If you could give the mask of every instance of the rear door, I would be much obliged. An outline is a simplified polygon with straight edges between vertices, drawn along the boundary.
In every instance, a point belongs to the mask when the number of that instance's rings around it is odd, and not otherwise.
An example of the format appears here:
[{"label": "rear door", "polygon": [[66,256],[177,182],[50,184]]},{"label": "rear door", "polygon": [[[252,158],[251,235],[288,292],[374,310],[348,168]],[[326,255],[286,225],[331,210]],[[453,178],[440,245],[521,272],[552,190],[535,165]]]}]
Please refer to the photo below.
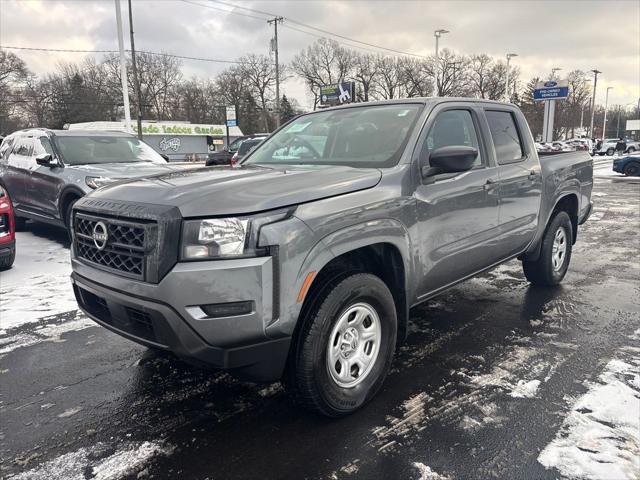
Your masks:
[{"label": "rear door", "polygon": [[23,208],[28,205],[28,201],[26,193],[26,180],[29,176],[29,160],[32,149],[31,139],[18,134],[18,136],[16,136],[10,149],[6,150],[3,159],[7,158],[3,171],[2,180],[8,192],[12,202],[15,208]]},{"label": "rear door", "polygon": [[50,167],[38,165],[35,161],[35,157],[41,154],[47,153],[52,155],[52,158],[57,158],[49,138],[45,136],[41,136],[32,138],[33,144],[33,160],[35,164],[31,170],[30,177],[26,185],[27,194],[34,210],[38,213],[45,216],[58,218],[59,214],[57,202],[60,193],[64,185],[63,176],[64,168],[61,166],[56,166]]},{"label": "rear door", "polygon": [[424,180],[420,179],[415,192],[420,248],[420,261],[423,271],[422,280],[418,288],[418,297],[425,297],[494,263],[500,255],[493,244],[498,231],[498,198],[497,193],[498,171],[487,152],[483,138],[486,134],[481,127],[481,111],[467,104],[445,103],[438,107],[431,113],[424,138],[419,142],[420,156],[425,160],[431,151],[441,147],[462,145],[476,148],[479,153],[473,168],[463,173],[437,175]]},{"label": "rear door", "polygon": [[485,109],[485,115],[490,133],[491,145],[499,169],[499,195],[500,199],[499,220],[500,228],[499,245],[505,259],[522,252],[534,238],[537,228],[541,201],[542,179],[540,165],[522,116],[517,110],[508,107],[494,106]]}]

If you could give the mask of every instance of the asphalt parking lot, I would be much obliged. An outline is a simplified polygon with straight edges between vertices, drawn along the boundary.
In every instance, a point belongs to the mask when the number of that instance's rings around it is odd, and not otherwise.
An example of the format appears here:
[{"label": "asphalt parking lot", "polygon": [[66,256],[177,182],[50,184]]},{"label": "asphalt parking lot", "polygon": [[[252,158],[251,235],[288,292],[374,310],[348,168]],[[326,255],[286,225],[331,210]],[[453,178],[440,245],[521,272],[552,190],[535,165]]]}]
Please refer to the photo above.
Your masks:
[{"label": "asphalt parking lot", "polygon": [[393,478],[430,480],[484,478],[638,478],[640,474],[640,205],[640,179],[610,174],[610,159],[596,159],[595,210],[591,220],[581,228],[568,275],[559,289],[532,288],[524,279],[519,262],[513,261],[456,287],[412,311],[411,333],[378,397],[360,412],[346,419],[328,420],[293,408],[279,384],[259,385],[240,382],[227,374],[198,370],[170,356],[157,354],[98,327],[77,311],[69,282],[68,245],[64,232],[34,223],[17,235],[17,259],[12,270],[0,273],[0,457],[3,475],[10,479],[225,478]]}]

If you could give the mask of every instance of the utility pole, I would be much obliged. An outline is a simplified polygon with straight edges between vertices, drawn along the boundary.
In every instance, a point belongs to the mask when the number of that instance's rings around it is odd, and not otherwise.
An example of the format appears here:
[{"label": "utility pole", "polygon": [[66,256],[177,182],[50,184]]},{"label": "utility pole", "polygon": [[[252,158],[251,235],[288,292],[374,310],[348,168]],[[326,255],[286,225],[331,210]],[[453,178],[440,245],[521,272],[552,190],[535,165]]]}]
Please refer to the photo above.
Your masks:
[{"label": "utility pole", "polygon": [[603,125],[602,138],[602,142],[604,143],[606,131],[607,116],[608,102],[609,90],[613,89],[613,87],[607,87],[606,92],[605,105],[604,116]]},{"label": "utility pole", "polygon": [[277,16],[272,19],[266,22],[274,25],[274,37],[272,40],[271,49],[275,54],[275,62],[276,84],[276,129],[280,126],[281,117],[280,106],[280,86],[279,63],[278,40],[278,30],[277,25],[283,21],[283,17]]},{"label": "utility pole", "polygon": [[508,53],[506,56],[507,60],[506,66],[506,70],[505,91],[505,101],[509,102],[510,99],[509,94],[509,72],[510,60],[513,56],[514,57],[519,55],[515,53]]},{"label": "utility pole", "polygon": [[621,105],[619,103],[618,108],[617,123],[616,134],[616,138],[620,138],[619,134],[620,124],[621,109]]},{"label": "utility pole", "polygon": [[435,80],[435,92],[436,96],[440,96],[440,91],[438,83],[439,69],[439,39],[442,34],[450,33],[449,31],[444,29],[439,29],[434,31],[435,43],[435,76],[434,74]]},{"label": "utility pole", "polygon": [[120,0],[115,0],[116,15],[119,52],[120,59],[121,81],[125,119],[125,128],[128,133],[132,132],[131,126],[130,107],[129,101],[128,86],[126,64],[126,59],[124,50],[123,31],[122,24]]},{"label": "utility pole", "polygon": [[140,84],[137,69],[135,52],[134,35],[132,15],[132,7],[131,0],[128,0],[129,13],[130,33],[131,50],[132,60],[132,72],[136,89],[137,99],[137,135],[140,140],[142,140],[142,104]]},{"label": "utility pole", "polygon": [[594,138],[593,130],[594,126],[595,101],[596,95],[596,91],[598,74],[603,73],[596,69],[591,70],[594,74],[593,92],[591,104],[591,116],[589,133],[589,137]]}]

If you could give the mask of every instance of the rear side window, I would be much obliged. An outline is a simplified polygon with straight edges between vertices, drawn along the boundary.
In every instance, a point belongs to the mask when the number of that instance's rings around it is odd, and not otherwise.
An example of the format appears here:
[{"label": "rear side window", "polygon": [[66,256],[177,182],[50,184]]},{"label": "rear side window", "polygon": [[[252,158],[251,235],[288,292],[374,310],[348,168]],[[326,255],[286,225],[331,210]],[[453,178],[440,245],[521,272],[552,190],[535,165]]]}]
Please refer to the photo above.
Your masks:
[{"label": "rear side window", "polygon": [[2,163],[6,163],[12,150],[12,146],[14,141],[14,137],[6,137],[0,146],[0,160]]},{"label": "rear side window", "polygon": [[521,137],[517,128],[514,116],[511,112],[499,111],[487,111],[485,112],[491,133],[496,153],[498,164],[506,164],[521,160],[524,156],[524,152],[522,146]]},{"label": "rear side window", "polygon": [[17,155],[26,156],[30,156],[32,152],[32,142],[31,138],[23,138],[25,137],[17,139],[14,145],[13,152]]}]

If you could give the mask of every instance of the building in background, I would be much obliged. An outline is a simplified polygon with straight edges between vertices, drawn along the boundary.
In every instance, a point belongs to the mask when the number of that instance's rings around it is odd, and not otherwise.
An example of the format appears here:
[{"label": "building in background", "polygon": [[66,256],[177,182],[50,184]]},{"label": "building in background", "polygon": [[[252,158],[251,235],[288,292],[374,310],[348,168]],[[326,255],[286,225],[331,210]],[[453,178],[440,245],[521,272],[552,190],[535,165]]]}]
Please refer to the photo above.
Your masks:
[{"label": "building in background", "polygon": [[[142,121],[142,137],[145,142],[158,152],[168,156],[171,161],[206,161],[209,153],[221,150],[226,147],[226,129],[224,125],[202,124],[192,124],[187,122],[155,121]],[[125,122],[111,121],[97,121],[69,124],[64,127],[70,130],[126,131]],[[229,127],[229,142],[231,143],[237,138],[243,135],[239,127]],[[133,123],[134,132],[137,133],[137,125]]]}]

